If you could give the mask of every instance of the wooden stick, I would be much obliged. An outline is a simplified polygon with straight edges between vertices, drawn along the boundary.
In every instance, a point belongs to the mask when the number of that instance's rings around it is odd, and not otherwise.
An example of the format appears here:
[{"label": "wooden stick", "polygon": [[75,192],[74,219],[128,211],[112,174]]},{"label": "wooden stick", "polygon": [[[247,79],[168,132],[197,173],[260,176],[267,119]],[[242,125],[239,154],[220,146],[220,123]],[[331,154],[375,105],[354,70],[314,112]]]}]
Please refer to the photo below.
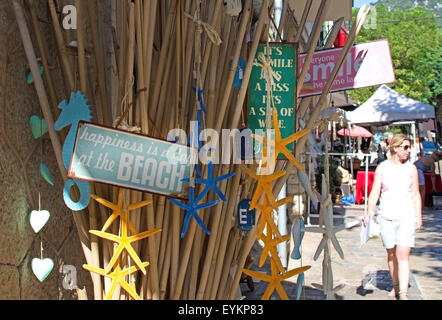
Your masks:
[{"label": "wooden stick", "polygon": [[299,42],[301,38],[305,25],[308,16],[313,2],[312,0],[308,0],[305,5],[301,19],[301,20],[298,26],[298,31],[296,35],[294,40],[295,42]]},{"label": "wooden stick", "polygon": [[56,39],[57,44],[62,61],[65,73],[67,77],[70,92],[75,91],[75,83],[73,74],[72,69],[67,56],[66,51],[65,45],[63,39],[61,28],[59,24],[58,17],[55,6],[54,0],[48,0],[49,7],[52,19],[52,23],[54,28]]},{"label": "wooden stick", "polygon": [[85,55],[84,32],[83,9],[81,4],[81,0],[75,0],[75,5],[77,12],[77,43],[78,61],[80,81],[80,89],[84,95],[89,96],[87,91],[87,85],[86,66]]},{"label": "wooden stick", "polygon": [[228,247],[227,253],[226,253],[223,267],[223,271],[221,275],[220,283],[218,287],[218,291],[216,297],[216,299],[220,300],[224,300],[228,299],[229,294],[231,286],[229,287],[227,284],[229,279],[231,267],[233,262],[236,246],[235,244],[238,244],[240,240],[240,229],[233,229],[229,236],[229,243],[232,243],[232,245]]},{"label": "wooden stick", "polygon": [[[153,93],[151,94],[150,103],[149,114],[150,118],[154,119],[154,116],[161,114],[156,110],[159,98],[161,86],[162,85],[161,78],[168,74],[163,72],[165,65],[168,50],[169,46],[169,38],[171,33],[172,27],[172,20],[176,12],[176,1],[172,1],[168,12],[164,35],[163,34],[164,40],[161,46],[159,60],[155,78],[153,85]],[[158,119],[154,122],[158,123]]]},{"label": "wooden stick", "polygon": [[223,227],[223,231],[221,235],[220,242],[220,247],[218,253],[216,264],[214,270],[214,277],[209,280],[212,284],[212,288],[209,296],[205,297],[205,299],[215,299],[218,288],[219,288],[221,276],[223,272],[226,272],[226,270],[222,270],[223,266],[224,258],[226,256],[226,252],[229,236],[231,232],[232,225],[232,221],[235,215],[235,211],[238,197],[234,196],[235,191],[233,190],[238,190],[241,176],[241,175],[238,169],[237,172],[233,179],[233,181],[230,189],[231,191],[227,209],[225,213],[225,218]]},{"label": "wooden stick", "polygon": [[44,42],[42,34],[40,29],[36,11],[35,7],[34,0],[28,0],[28,5],[31,15],[31,19],[36,38],[39,49],[42,62],[44,69],[44,75],[48,87],[49,97],[50,98],[53,112],[55,113],[57,108],[58,102],[53,80],[52,75],[52,71],[49,65],[47,57],[48,55],[48,50],[45,42]]},{"label": "wooden stick", "polygon": [[[322,0],[313,26],[312,33],[310,37],[307,45],[308,51],[302,68],[297,81],[297,95],[298,97],[302,88],[308,70],[315,51],[322,27],[322,23],[323,23],[328,6],[330,2],[326,0]],[[303,29],[298,29],[298,35],[302,30]]]},{"label": "wooden stick", "polygon": [[[144,66],[145,70],[145,77],[147,89],[145,93],[146,98],[146,102],[149,101],[150,89],[151,68],[152,64],[152,53],[156,15],[156,10],[158,2],[157,0],[153,0],[144,2],[144,9],[143,44],[143,56],[146,61]],[[148,121],[142,123],[142,131],[147,134],[149,131]],[[147,119],[147,105],[141,109],[143,114]],[[150,12],[150,16],[148,15]]]},{"label": "wooden stick", "polygon": [[[219,113],[220,119],[224,119],[226,112],[228,104],[237,67],[239,58],[241,52],[242,44],[245,34],[247,27],[248,22],[250,17],[252,8],[251,9],[252,0],[247,0],[244,7],[241,19],[241,23],[239,29],[237,41],[237,44],[230,69],[229,70],[229,77],[226,86],[222,101],[219,108]],[[220,132],[222,125],[223,121],[219,121],[216,126],[216,131]],[[236,107],[242,109],[242,105],[237,102]],[[240,115],[241,110],[234,112],[238,113],[238,120]],[[246,80],[248,83],[248,79],[243,79],[243,84]]]},{"label": "wooden stick", "polygon": [[[215,247],[218,234],[221,215],[221,212],[223,208],[222,204],[218,204],[215,208],[213,215],[213,222],[208,244],[205,258],[203,265],[203,269],[201,273],[200,284],[196,298],[198,300],[203,299],[207,283],[208,278],[209,268],[215,268],[216,258],[212,260],[214,253],[214,247]],[[221,170],[223,170],[221,175],[225,175],[229,172],[230,166],[228,165],[223,165]],[[227,180],[222,180],[219,187],[222,192],[226,190]]]},{"label": "wooden stick", "polygon": [[116,108],[118,116],[119,112],[122,115],[123,110],[120,110],[120,104],[125,94],[126,76],[126,59],[127,37],[127,9],[126,7],[127,1],[123,0],[120,0],[120,11],[121,11],[119,23],[120,22],[119,30],[121,30],[119,40],[119,56],[118,60],[119,74],[119,81],[118,99],[117,101],[118,105]]},{"label": "wooden stick", "polygon": [[99,122],[109,126],[112,124],[111,121],[112,112],[106,94],[105,69],[104,65],[102,47],[100,44],[95,16],[97,10],[95,5],[95,1],[88,0],[87,3],[87,7],[89,18],[93,44],[95,61],[100,102],[100,104],[96,104],[97,106],[97,113]]},{"label": "wooden stick", "polygon": [[171,297],[176,291],[176,286],[178,274],[178,270],[180,269],[179,259],[180,245],[180,224],[181,218],[180,220],[181,211],[178,206],[172,206],[172,253],[171,260],[170,283],[170,287]]},{"label": "wooden stick", "polygon": [[248,89],[248,85],[252,69],[253,63],[258,46],[264,26],[265,20],[268,10],[268,0],[263,0],[260,15],[258,20],[254,38],[252,44],[250,48],[249,56],[242,83],[234,111],[233,117],[230,126],[231,129],[237,128],[238,126],[241,113],[246,93]]},{"label": "wooden stick", "polygon": [[[143,28],[141,18],[141,0],[136,0],[136,29],[137,51],[137,90],[141,90],[146,88],[144,62],[143,43],[144,45]],[[147,133],[149,128],[148,124],[147,115],[147,102],[146,91],[144,90],[139,94],[139,105],[141,113],[141,126],[144,133]],[[147,126],[142,124],[147,123]]]},{"label": "wooden stick", "polygon": [[165,299],[167,286],[167,280],[169,275],[170,269],[171,254],[172,246],[172,233],[167,229],[166,228],[167,232],[164,233],[167,234],[168,241],[166,241],[165,252],[165,261],[163,261],[160,265],[162,266],[161,270],[162,269],[160,281],[160,299]]}]

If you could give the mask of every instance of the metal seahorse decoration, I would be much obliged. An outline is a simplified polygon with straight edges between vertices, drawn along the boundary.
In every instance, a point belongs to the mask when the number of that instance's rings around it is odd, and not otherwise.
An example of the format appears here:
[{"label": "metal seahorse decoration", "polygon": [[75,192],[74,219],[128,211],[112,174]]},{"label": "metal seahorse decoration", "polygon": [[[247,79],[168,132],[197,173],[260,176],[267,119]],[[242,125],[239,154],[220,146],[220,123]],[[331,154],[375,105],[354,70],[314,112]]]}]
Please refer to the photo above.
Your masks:
[{"label": "metal seahorse decoration", "polygon": [[[69,132],[64,142],[62,150],[62,156],[64,165],[67,171],[68,170],[72,155],[78,126],[80,121],[91,121],[91,112],[84,95],[80,91],[76,92],[72,92],[70,98],[69,103],[64,99],[58,106],[62,111],[54,125],[54,129],[58,131],[71,124]],[[90,199],[90,186],[89,182],[76,179],[69,179],[64,186],[63,195],[65,203],[71,210],[76,211],[82,210],[88,206]],[[73,201],[70,195],[70,190],[75,183],[80,191],[80,198],[77,202]]]}]

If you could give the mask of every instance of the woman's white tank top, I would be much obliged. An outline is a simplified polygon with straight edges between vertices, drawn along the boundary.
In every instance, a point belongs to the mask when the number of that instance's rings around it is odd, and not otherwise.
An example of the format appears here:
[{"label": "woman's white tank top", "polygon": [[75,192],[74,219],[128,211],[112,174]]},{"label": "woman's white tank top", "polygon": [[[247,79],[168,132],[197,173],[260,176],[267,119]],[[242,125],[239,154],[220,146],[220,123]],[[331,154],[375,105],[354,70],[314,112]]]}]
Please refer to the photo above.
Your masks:
[{"label": "woman's white tank top", "polygon": [[412,197],[411,186],[412,188],[412,178],[413,164],[409,162],[396,164],[389,160],[381,162],[382,170],[381,197],[378,214],[385,218],[390,220],[415,218],[415,209]]}]

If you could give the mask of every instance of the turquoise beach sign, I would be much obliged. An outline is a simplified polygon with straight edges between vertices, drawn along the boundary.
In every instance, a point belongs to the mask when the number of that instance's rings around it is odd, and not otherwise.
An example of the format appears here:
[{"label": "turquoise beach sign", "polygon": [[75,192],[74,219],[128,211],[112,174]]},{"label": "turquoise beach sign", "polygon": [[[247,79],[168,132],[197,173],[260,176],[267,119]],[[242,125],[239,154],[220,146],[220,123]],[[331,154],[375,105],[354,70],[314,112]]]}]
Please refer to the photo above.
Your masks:
[{"label": "turquoise beach sign", "polygon": [[100,182],[123,187],[180,198],[185,198],[183,178],[190,178],[197,158],[196,149],[158,139],[85,122],[80,122],[73,153],[68,173],[68,177],[82,180]]}]

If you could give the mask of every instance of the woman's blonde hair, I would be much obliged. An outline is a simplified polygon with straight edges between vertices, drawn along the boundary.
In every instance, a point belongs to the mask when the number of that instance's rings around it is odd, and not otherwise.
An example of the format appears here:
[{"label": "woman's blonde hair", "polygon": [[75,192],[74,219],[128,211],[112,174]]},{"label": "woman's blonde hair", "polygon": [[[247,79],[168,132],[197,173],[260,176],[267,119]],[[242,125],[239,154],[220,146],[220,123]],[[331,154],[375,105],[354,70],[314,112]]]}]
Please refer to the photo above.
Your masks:
[{"label": "woman's blonde hair", "polygon": [[411,141],[409,137],[408,137],[404,134],[395,134],[391,140],[390,143],[390,152],[392,155],[396,153],[394,149],[394,147],[398,147],[402,145],[402,143],[406,140],[410,142],[411,145]]}]

